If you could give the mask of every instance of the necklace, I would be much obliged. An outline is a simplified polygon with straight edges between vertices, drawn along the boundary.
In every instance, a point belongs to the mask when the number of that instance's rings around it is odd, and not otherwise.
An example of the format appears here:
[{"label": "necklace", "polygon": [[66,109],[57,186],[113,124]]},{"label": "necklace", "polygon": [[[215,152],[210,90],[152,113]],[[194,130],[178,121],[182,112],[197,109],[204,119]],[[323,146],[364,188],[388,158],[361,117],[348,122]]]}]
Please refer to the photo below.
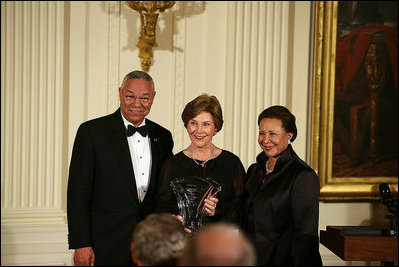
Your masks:
[{"label": "necklace", "polygon": [[211,159],[213,158],[215,150],[215,145],[213,145],[213,148],[211,156],[206,160],[202,163],[199,163],[192,155],[192,153],[190,149],[191,146],[188,147],[188,152],[191,159],[193,159],[193,160],[196,164],[201,166],[204,167],[207,162]]},{"label": "necklace", "polygon": [[268,164],[269,160],[267,160],[265,165],[266,169],[266,174],[270,174],[273,170],[268,169]]}]

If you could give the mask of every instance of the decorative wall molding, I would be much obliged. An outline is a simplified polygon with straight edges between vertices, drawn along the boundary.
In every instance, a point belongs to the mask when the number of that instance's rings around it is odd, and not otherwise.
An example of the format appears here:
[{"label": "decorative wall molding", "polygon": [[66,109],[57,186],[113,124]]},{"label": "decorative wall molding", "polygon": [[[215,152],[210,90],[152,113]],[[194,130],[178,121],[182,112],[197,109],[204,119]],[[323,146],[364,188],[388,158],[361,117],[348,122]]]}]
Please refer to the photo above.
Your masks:
[{"label": "decorative wall molding", "polygon": [[178,49],[174,49],[174,58],[172,59],[174,64],[172,65],[174,74],[173,81],[174,87],[172,91],[174,96],[170,97],[174,100],[173,109],[172,130],[175,146],[173,151],[182,151],[184,144],[184,139],[186,132],[180,130],[182,123],[181,118],[181,114],[185,106],[185,82],[186,42],[186,24],[185,11],[186,1],[177,1],[173,9],[178,10],[174,14],[174,21],[176,24],[176,32],[173,32],[173,46]]},{"label": "decorative wall molding", "polygon": [[1,127],[1,265],[70,265],[72,257],[67,247],[65,211],[63,205],[66,189],[62,179],[65,178],[63,171],[65,157],[64,112],[65,108],[64,95],[64,2],[54,1],[1,1],[1,8]]},{"label": "decorative wall molding", "polygon": [[119,106],[119,98],[117,92],[117,86],[121,84],[120,77],[120,67],[119,63],[120,53],[121,15],[121,5],[124,3],[120,1],[108,1],[106,5],[109,17],[108,30],[108,95],[108,113],[114,112],[117,106]]},{"label": "decorative wall molding", "polygon": [[33,225],[49,225],[53,226],[57,225],[61,225],[65,226],[66,222],[66,215],[65,210],[61,209],[41,208],[43,209],[35,208],[36,209],[30,208],[19,209],[2,209],[1,214],[1,226],[15,226],[22,225],[20,226]]},{"label": "decorative wall molding", "polygon": [[13,215],[22,210],[37,209],[61,209],[63,190],[60,178],[62,177],[62,157],[63,123],[63,77],[64,3],[55,1],[49,2],[2,2],[2,40],[6,40],[2,50],[2,74],[1,87],[2,116],[1,125],[2,130],[1,169],[2,182],[1,201],[2,211],[8,212],[8,216],[2,219],[2,223],[13,219]]},{"label": "decorative wall molding", "polygon": [[287,62],[288,42],[289,2],[279,1],[262,2],[250,1],[228,1],[227,46],[225,113],[230,115],[225,117],[225,125],[224,133],[225,145],[231,149],[235,154],[240,155],[242,162],[246,166],[253,162],[258,150],[257,137],[257,116],[264,108],[276,104],[285,104],[287,88]]},{"label": "decorative wall molding", "polygon": [[3,266],[7,265],[42,266],[73,266],[73,250],[68,250],[67,237],[67,232],[65,224],[62,226],[51,226],[47,225],[39,226],[2,226],[1,231],[1,265]]}]

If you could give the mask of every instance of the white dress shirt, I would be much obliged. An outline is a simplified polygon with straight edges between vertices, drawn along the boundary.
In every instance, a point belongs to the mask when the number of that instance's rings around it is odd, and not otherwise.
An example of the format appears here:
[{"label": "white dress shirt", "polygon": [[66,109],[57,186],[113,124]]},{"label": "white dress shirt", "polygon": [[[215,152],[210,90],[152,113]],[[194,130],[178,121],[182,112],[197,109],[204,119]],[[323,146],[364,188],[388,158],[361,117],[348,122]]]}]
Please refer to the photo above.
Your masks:
[{"label": "white dress shirt", "polygon": [[[133,166],[139,201],[142,202],[147,191],[149,182],[151,163],[151,159],[150,140],[148,135],[144,138],[138,131],[129,137],[127,136],[131,158]],[[133,126],[130,122],[125,119],[122,114],[123,121],[126,128],[129,124]],[[145,118],[144,120],[140,126],[145,125]]]}]

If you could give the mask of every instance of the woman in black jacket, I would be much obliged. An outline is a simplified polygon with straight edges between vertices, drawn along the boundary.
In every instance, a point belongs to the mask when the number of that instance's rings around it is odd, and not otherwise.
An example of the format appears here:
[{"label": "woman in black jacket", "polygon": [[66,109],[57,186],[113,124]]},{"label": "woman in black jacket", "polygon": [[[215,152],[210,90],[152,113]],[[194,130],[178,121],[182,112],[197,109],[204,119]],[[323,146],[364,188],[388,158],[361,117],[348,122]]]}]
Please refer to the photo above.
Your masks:
[{"label": "woman in black jacket", "polygon": [[319,183],[318,176],[312,168],[298,157],[290,143],[295,140],[297,133],[294,115],[286,108],[282,106],[273,106],[266,109],[259,115],[258,120],[259,131],[258,142],[263,151],[256,157],[256,162],[248,168],[245,191],[246,199],[246,214],[243,226],[248,236],[253,242],[257,251],[258,265],[271,266],[297,266],[322,265],[319,249],[318,229],[319,211]]}]

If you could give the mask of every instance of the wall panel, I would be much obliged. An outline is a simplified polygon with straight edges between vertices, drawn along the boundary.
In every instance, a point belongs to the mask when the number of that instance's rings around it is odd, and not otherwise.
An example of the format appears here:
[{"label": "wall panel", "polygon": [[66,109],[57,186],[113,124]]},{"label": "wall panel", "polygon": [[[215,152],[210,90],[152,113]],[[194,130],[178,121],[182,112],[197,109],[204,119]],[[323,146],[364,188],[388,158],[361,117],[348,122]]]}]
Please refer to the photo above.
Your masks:
[{"label": "wall panel", "polygon": [[[66,216],[62,201],[65,196],[65,187],[61,181],[66,176],[62,173],[64,142],[65,138],[63,117],[65,109],[63,100],[64,86],[64,2],[50,1],[23,2],[1,1],[2,18],[1,39],[1,76],[1,145],[1,261],[1,265],[19,265],[23,264],[34,265],[65,265],[70,263],[70,253],[67,249],[66,234]],[[53,257],[57,252],[59,256],[57,260]]]},{"label": "wall panel", "polygon": [[289,2],[276,2],[228,1],[227,49],[225,109],[225,113],[230,115],[225,118],[224,138],[226,146],[239,156],[246,167],[253,162],[259,150],[257,143],[257,117],[264,108],[276,104],[286,105],[287,77],[290,73],[286,73],[288,45],[286,41],[288,37],[288,16]]},{"label": "wall panel", "polygon": [[40,212],[50,209],[61,211],[61,203],[62,189],[60,185],[63,146],[58,145],[63,138],[63,123],[62,119],[64,107],[62,99],[63,89],[63,2],[7,2],[2,5],[2,11],[5,15],[4,32],[2,28],[2,39],[7,40],[2,50],[5,55],[2,59],[2,105],[2,143],[6,146],[2,148],[2,224],[10,220],[18,220],[12,216],[20,210],[35,209],[35,213],[40,218]]}]

